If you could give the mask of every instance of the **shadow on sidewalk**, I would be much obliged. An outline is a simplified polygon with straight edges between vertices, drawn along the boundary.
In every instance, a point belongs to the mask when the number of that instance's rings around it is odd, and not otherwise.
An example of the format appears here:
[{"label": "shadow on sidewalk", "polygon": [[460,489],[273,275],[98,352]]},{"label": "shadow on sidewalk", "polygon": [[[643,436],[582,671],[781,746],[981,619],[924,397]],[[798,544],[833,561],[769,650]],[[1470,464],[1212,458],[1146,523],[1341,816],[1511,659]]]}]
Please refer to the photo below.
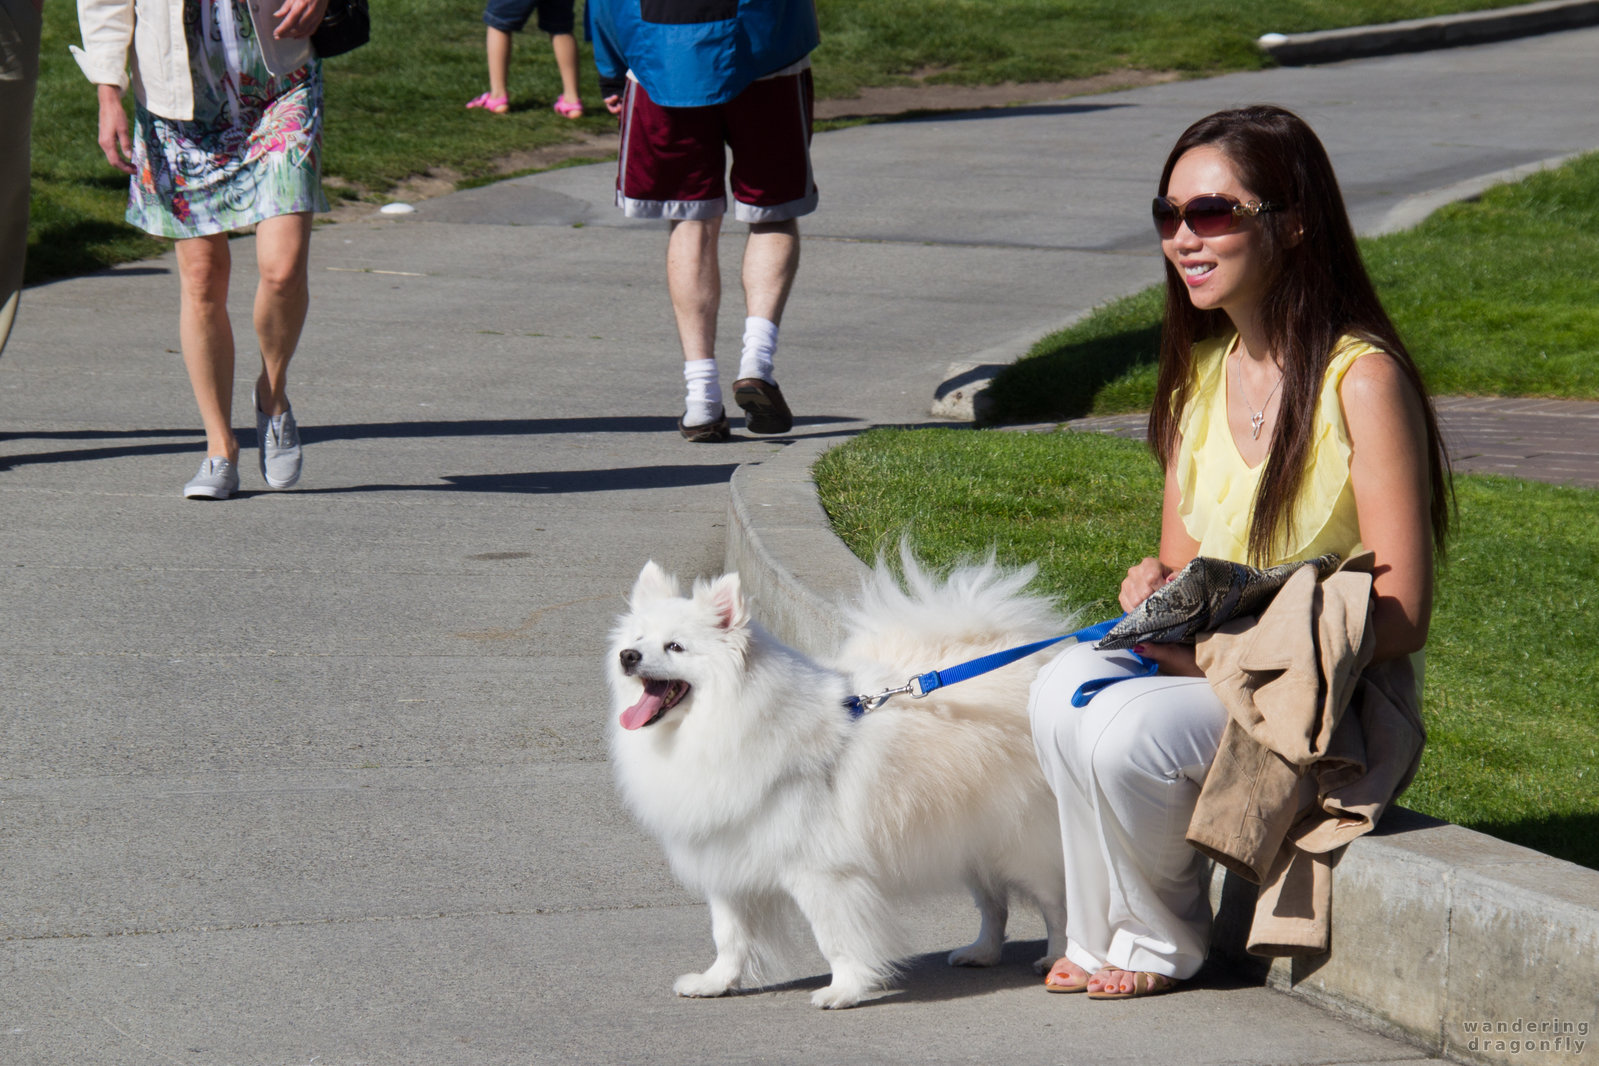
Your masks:
[{"label": "shadow on sidewalk", "polygon": [[[0,433],[0,445],[17,440],[33,440],[90,441],[154,439],[160,443],[92,447],[80,449],[14,454],[0,454],[0,469],[43,464],[100,460],[193,452],[197,444],[205,441],[202,429],[149,429],[145,430],[86,430]],[[248,435],[253,445],[254,435],[252,430]]]},{"label": "shadow on sidewalk", "polygon": [[[668,435],[672,444],[678,439],[676,418],[656,416],[621,416],[617,417],[396,422],[301,427],[302,441],[308,446],[335,441],[534,436],[591,433],[655,433]],[[141,444],[103,444],[99,446],[28,453],[0,454],[0,469],[54,463],[79,462],[190,453],[205,436],[201,429],[84,430],[0,432],[0,442],[28,440],[106,442],[151,440]],[[735,432],[733,440],[763,440],[785,444],[798,436],[816,436],[798,431],[803,426],[855,424],[849,416],[818,416],[796,418],[796,433],[757,438]],[[255,449],[257,442],[253,428],[237,428],[237,436],[241,449]],[[531,475],[493,475],[500,477],[535,477]],[[385,487],[429,487],[433,486],[380,486]]]},{"label": "shadow on sidewalk", "polygon": [[[868,1010],[872,1007],[941,1002],[975,998],[1015,989],[1035,989],[1040,997],[1052,996],[1042,987],[1043,977],[1034,972],[1032,962],[1044,955],[1047,946],[1044,940],[1006,942],[1000,963],[991,967],[950,966],[945,950],[918,955],[905,961],[888,989],[864,1001],[853,1009]],[[1199,974],[1183,983],[1183,988],[1221,990],[1259,986],[1260,982],[1228,972],[1222,967],[1208,963]],[[808,992],[825,986],[831,978],[823,974],[733,993],[737,995]]]},{"label": "shadow on sidewalk", "polygon": [[297,490],[300,495],[329,495],[392,491],[514,493],[556,495],[643,489],[680,488],[726,483],[740,464],[731,463],[712,465],[667,465],[620,468],[461,475],[442,475],[442,483],[411,483],[369,484]]},{"label": "shadow on sidewalk", "polygon": [[[998,118],[1010,118],[1083,114],[1129,108],[1137,105],[1120,103],[1112,104],[1044,103],[1038,104],[990,107],[978,110],[951,111],[945,110],[914,111],[892,117],[892,121],[909,123],[933,121],[971,121]],[[842,115],[836,118],[848,118],[853,116]]]}]

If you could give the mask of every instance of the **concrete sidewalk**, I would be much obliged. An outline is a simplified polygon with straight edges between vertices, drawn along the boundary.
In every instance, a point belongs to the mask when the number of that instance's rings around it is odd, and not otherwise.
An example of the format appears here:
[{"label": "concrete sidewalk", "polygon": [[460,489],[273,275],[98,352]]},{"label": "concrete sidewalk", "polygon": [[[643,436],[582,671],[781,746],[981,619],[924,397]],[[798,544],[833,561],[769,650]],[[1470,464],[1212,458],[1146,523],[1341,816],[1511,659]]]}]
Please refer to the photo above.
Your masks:
[{"label": "concrete sidewalk", "polygon": [[[1142,207],[1169,142],[1191,119],[1223,105],[1269,99],[1302,111],[1328,142],[1361,225],[1368,229],[1442,188],[1599,145],[1599,32],[1586,30],[1470,49],[1218,78],[1051,104],[826,133],[815,144],[824,208],[812,219],[778,370],[801,419],[792,437],[692,447],[675,436],[681,386],[656,228],[623,224],[609,207],[609,168],[572,168],[424,202],[417,214],[321,228],[312,244],[315,307],[289,387],[308,442],[305,479],[294,493],[260,492],[246,431],[246,493],[223,505],[181,500],[203,446],[177,349],[175,275],[170,257],[30,290],[0,370],[0,562],[4,568],[0,683],[0,1062],[34,1064],[983,1062],[1398,1063],[1432,1060],[1412,1041],[1219,969],[1191,991],[1127,1008],[1045,995],[1022,963],[1038,945],[1018,943],[994,971],[948,971],[938,958],[972,929],[965,901],[931,900],[918,910],[919,955],[897,990],[854,1012],[821,1015],[805,1002],[821,971],[815,958],[778,989],[711,1002],[674,999],[671,978],[710,959],[708,919],[616,802],[605,761],[600,657],[611,618],[646,557],[688,574],[719,571],[729,546],[728,480],[758,476],[870,424],[920,422],[952,362],[984,361],[1158,275]],[[1544,973],[1535,1016],[1508,1015],[1472,959],[1434,957],[1387,973],[1387,987],[1454,1057],[1468,1057],[1431,981],[1493,1021],[1594,1021],[1591,987]],[[778,569],[803,569],[832,558],[814,523],[766,539]],[[254,277],[250,240],[236,241],[235,323],[247,324]],[[1456,920],[1501,914],[1460,896]],[[735,292],[738,235],[728,235],[725,273]],[[1017,938],[1041,936],[1036,918],[1017,915]],[[1547,951],[1599,952],[1573,937]],[[240,360],[241,397],[255,370]]]}]

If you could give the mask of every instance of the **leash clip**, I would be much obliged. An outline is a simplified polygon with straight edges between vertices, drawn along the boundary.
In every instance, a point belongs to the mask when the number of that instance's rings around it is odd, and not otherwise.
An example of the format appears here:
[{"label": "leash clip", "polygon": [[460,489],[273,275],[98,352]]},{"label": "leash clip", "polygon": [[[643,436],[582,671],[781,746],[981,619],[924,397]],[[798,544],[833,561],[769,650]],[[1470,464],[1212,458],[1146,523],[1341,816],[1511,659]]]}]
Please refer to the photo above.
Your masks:
[{"label": "leash clip", "polygon": [[915,698],[922,698],[930,691],[923,686],[921,676],[916,676],[903,686],[885,690],[875,695],[861,694],[849,697],[842,702],[850,709],[852,716],[858,717],[879,708],[895,695],[910,695]]}]

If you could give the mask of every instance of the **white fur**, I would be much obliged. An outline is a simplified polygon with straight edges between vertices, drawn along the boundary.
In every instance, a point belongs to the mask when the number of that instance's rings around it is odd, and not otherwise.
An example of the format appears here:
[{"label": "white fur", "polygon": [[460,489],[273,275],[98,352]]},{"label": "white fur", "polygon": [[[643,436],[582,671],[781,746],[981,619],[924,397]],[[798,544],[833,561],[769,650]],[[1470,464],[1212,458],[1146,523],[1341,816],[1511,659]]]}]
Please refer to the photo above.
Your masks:
[{"label": "white fur", "polygon": [[[609,742],[619,790],[640,823],[662,843],[676,876],[708,899],[717,954],[709,970],[680,976],[674,987],[681,996],[713,996],[756,983],[782,943],[784,922],[798,907],[832,970],[832,982],[811,996],[817,1007],[850,1007],[884,983],[908,949],[892,903],[910,894],[966,886],[983,916],[978,940],[950,954],[952,965],[991,965],[1000,958],[1010,893],[1032,898],[1044,915],[1050,941],[1040,971],[1064,952],[1064,876],[1057,810],[1034,755],[1025,705],[1038,656],[915,699],[900,697],[855,721],[841,705],[846,695],[902,685],[910,676],[1062,632],[1068,625],[1044,599],[1023,593],[1033,571],[1005,572],[992,562],[958,569],[941,583],[928,575],[902,549],[908,594],[881,562],[864,586],[835,670],[777,642],[752,620],[736,574],[696,583],[688,596],[653,562],[646,565],[613,632],[607,673],[613,697]],[[644,693],[641,678],[687,680],[691,693],[651,725],[622,729],[618,716]]]}]

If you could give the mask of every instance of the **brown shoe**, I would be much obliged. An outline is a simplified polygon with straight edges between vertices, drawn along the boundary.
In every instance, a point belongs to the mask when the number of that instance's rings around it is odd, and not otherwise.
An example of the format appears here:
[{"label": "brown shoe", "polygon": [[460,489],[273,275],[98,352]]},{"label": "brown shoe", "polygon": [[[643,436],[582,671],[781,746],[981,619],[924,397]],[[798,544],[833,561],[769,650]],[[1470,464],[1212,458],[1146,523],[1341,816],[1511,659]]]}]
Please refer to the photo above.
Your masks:
[{"label": "brown shoe", "polygon": [[733,387],[734,401],[744,410],[746,427],[751,433],[766,434],[778,434],[790,432],[793,424],[792,414],[778,386],[757,377],[735,380]]},{"label": "brown shoe", "polygon": [[686,425],[681,416],[677,424],[681,435],[688,441],[699,443],[715,443],[726,442],[730,436],[730,424],[725,409],[716,421],[692,426]]}]

